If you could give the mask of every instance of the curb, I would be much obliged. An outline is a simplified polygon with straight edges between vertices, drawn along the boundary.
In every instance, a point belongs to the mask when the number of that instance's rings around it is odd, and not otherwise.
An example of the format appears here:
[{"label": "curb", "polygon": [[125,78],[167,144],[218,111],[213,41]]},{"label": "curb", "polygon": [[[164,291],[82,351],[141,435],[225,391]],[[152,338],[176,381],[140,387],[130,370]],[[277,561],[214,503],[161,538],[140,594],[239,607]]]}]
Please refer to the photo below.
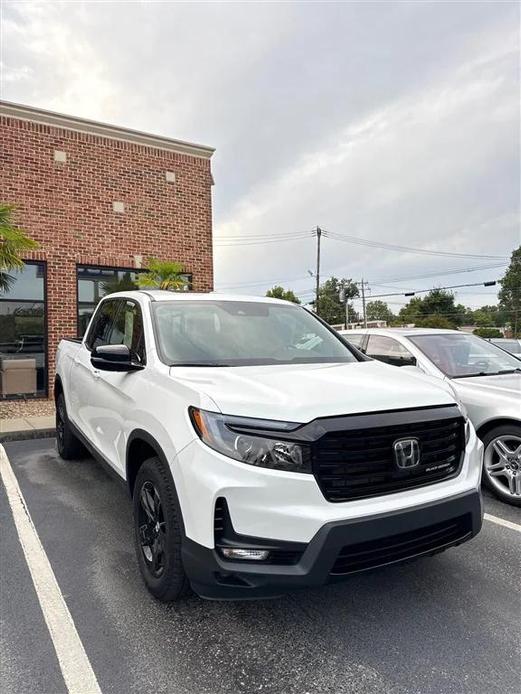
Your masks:
[{"label": "curb", "polygon": [[0,434],[0,443],[8,443],[16,441],[55,437],[56,433],[55,428],[48,428],[46,429],[29,429],[21,431],[7,432]]}]

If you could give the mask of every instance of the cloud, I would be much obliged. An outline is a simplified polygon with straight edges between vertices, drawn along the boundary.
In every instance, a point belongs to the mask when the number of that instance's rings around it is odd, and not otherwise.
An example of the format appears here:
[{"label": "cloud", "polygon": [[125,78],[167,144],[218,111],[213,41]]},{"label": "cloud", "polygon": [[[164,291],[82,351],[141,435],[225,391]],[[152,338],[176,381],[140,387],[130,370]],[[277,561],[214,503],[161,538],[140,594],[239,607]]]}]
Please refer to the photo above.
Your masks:
[{"label": "cloud", "polygon": [[[214,202],[216,239],[236,234],[297,233],[319,224],[331,231],[410,246],[486,254],[502,255],[519,242],[519,6],[513,3],[225,3],[9,2],[3,3],[2,42],[2,98],[214,145]],[[306,270],[314,267],[314,240],[310,237],[275,245],[216,246],[216,286],[262,293],[273,279],[289,280],[298,292],[312,289]],[[323,246],[323,272],[379,280],[467,265],[420,256],[374,251],[325,238]],[[476,273],[471,279],[489,278],[488,273]],[[236,287],[266,280],[266,285]]]}]

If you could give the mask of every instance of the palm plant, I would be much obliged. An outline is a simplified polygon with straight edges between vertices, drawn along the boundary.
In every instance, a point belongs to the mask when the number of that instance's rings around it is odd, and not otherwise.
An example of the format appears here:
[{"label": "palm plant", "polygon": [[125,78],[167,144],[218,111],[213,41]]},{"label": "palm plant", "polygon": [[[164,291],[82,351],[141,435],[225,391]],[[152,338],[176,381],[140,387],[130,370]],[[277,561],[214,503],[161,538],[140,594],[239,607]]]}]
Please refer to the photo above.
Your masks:
[{"label": "palm plant", "polygon": [[102,292],[102,296],[105,296],[109,294],[124,291],[130,291],[138,288],[137,282],[133,280],[130,272],[125,272],[122,277],[103,282],[101,286]]},{"label": "palm plant", "polygon": [[152,288],[173,291],[183,290],[186,285],[186,278],[183,274],[183,267],[181,263],[174,261],[161,261],[155,258],[149,258],[147,265],[147,272],[139,274],[137,282],[140,288]]},{"label": "palm plant", "polygon": [[7,292],[11,287],[15,281],[15,277],[9,274],[9,271],[17,270],[23,268],[24,264],[21,256],[24,251],[30,250],[38,248],[38,243],[27,236],[24,230],[16,226],[13,220],[14,205],[0,203],[0,291]]}]

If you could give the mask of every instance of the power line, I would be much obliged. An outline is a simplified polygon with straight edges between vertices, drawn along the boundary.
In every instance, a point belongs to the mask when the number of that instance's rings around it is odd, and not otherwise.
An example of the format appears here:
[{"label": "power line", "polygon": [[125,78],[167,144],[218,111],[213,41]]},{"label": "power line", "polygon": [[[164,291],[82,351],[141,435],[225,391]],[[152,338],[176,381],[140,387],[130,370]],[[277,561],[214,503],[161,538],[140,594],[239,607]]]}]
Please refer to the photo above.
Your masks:
[{"label": "power line", "polygon": [[273,243],[284,240],[300,240],[310,236],[319,236],[319,230],[326,238],[347,243],[385,250],[442,257],[473,258],[477,259],[506,260],[508,256],[502,256],[479,254],[460,253],[445,251],[437,251],[430,249],[424,249],[380,242],[320,229],[318,226],[315,230],[295,233],[285,231],[278,233],[261,234],[263,233],[232,235],[223,235],[214,241],[215,245],[221,246],[242,245],[255,245],[267,243]]},{"label": "power line", "polygon": [[262,245],[272,243],[278,243],[297,240],[303,240],[308,238],[312,238],[312,234],[302,234],[300,235],[292,235],[272,237],[264,237],[256,239],[248,239],[240,241],[225,240],[223,241],[214,242],[214,246],[227,247],[258,245]]},{"label": "power line", "polygon": [[[424,279],[456,274],[462,274],[466,272],[472,272],[482,270],[488,270],[506,267],[509,263],[502,263],[500,264],[476,266],[467,268],[452,269],[412,276],[401,277],[394,279],[384,279],[383,282],[390,283],[405,281],[409,280]],[[379,286],[383,286],[380,282],[380,285],[375,279],[374,281],[368,280],[373,284]]]},{"label": "power line", "polygon": [[491,286],[496,284],[500,280],[492,280],[487,282],[471,283],[456,285],[440,287],[436,287],[427,289],[420,289],[405,293],[401,292],[389,293],[386,294],[372,295],[371,298],[379,298],[393,296],[413,296],[418,293],[422,293],[429,292],[436,290],[440,290],[453,289],[464,287],[485,286]]},{"label": "power line", "polygon": [[[447,270],[442,270],[421,275],[401,277],[396,279],[388,279],[383,281],[391,284],[388,285],[381,282],[373,281],[369,280],[369,283],[373,286],[387,287],[392,288],[391,283],[402,281],[440,277],[484,270],[499,269],[497,268],[506,267],[507,263],[500,263],[502,264],[487,265],[464,268],[455,268]],[[220,288],[236,288],[260,286],[268,286],[277,283],[297,282],[309,278],[308,274],[297,277],[270,279],[256,282],[238,283],[220,285]],[[327,274],[332,276],[339,273],[336,271]]]},{"label": "power line", "polygon": [[391,251],[398,251],[404,253],[422,254],[434,256],[468,258],[505,260],[508,256],[502,256],[475,254],[467,254],[444,251],[437,251],[385,243],[363,239],[356,237],[337,233],[324,230],[324,235],[329,238],[351,244],[359,245]]}]

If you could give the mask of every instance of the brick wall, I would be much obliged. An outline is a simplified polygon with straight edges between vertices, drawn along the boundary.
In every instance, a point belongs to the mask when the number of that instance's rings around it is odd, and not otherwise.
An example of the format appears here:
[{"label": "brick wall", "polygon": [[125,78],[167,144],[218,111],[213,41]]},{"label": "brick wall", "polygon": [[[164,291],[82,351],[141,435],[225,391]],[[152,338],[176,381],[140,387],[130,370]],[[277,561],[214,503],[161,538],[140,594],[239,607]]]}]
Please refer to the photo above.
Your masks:
[{"label": "brick wall", "polygon": [[[18,205],[17,221],[42,247],[25,259],[44,260],[47,265],[48,357],[50,391],[54,377],[54,358],[58,342],[62,336],[75,336],[77,331],[76,264],[136,268],[134,255],[180,261],[193,278],[193,290],[210,291],[213,286],[211,194],[212,179],[209,159],[145,145],[0,115],[0,201]],[[66,162],[55,161],[55,151],[66,152]],[[113,202],[123,202],[125,212],[114,212]],[[175,172],[175,182],[167,182],[165,171]]]}]

